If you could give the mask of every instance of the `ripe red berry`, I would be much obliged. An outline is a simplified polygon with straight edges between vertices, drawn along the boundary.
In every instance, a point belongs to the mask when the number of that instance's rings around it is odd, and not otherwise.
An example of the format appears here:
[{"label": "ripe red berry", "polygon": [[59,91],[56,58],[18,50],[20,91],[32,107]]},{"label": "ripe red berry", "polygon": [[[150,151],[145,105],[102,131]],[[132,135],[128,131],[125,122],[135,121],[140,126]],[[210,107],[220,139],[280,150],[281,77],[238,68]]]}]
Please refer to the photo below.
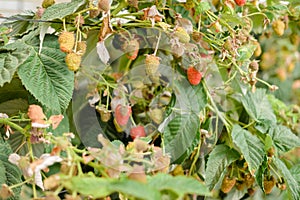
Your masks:
[{"label": "ripe red berry", "polygon": [[125,106],[120,104],[116,107],[115,112],[115,117],[116,121],[118,124],[118,125],[122,126],[126,125],[128,121],[132,111],[131,112],[131,107],[129,106]]},{"label": "ripe red berry", "polygon": [[200,82],[202,78],[202,73],[196,69],[192,66],[190,66],[187,71],[187,77],[191,85],[198,85]]},{"label": "ripe red berry", "polygon": [[146,135],[145,130],[143,126],[139,125],[140,126],[132,127],[130,131],[130,135],[133,140],[138,137],[145,137]]},{"label": "ripe red berry", "polygon": [[246,0],[235,0],[235,3],[239,6],[244,6],[246,2]]}]

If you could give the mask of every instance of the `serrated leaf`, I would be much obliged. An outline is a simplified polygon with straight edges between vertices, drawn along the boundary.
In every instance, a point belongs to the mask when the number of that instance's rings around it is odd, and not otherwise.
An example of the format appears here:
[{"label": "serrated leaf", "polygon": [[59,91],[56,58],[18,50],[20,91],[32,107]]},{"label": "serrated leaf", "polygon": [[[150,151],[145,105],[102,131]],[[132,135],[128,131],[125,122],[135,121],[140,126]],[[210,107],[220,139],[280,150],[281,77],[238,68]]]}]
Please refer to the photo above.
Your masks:
[{"label": "serrated leaf", "polygon": [[276,157],[273,158],[273,163],[274,163],[277,169],[283,178],[284,178],[285,182],[287,185],[288,192],[291,199],[300,199],[300,186],[295,179],[284,163],[278,158]]},{"label": "serrated leaf", "polygon": [[27,33],[32,30],[35,26],[34,23],[30,22],[35,16],[35,13],[32,11],[25,11],[23,13],[11,16],[6,20],[1,24],[12,29],[12,31],[8,34],[11,36],[21,36]]},{"label": "serrated leaf", "polygon": [[291,174],[298,183],[299,186],[300,184],[300,164],[293,166],[290,170]]},{"label": "serrated leaf", "polygon": [[257,89],[255,93],[250,92],[249,90],[246,95],[242,97],[242,103],[246,111],[249,115],[252,118],[257,122],[260,127],[260,131],[266,132],[265,131],[272,125],[276,123],[276,117],[269,102],[266,93],[267,92],[263,89]]},{"label": "serrated leaf", "polygon": [[181,114],[174,113],[170,115],[170,119],[168,123],[162,124],[163,128],[164,145],[167,153],[171,154],[171,161],[179,163],[183,161],[193,150],[200,140],[198,115],[201,110],[206,106],[207,102],[207,97],[202,84],[195,86],[191,86],[187,80],[183,76],[173,81],[173,89],[176,97],[176,101],[174,107],[181,111]]},{"label": "serrated leaf", "polygon": [[0,162],[0,185],[1,185],[7,182],[7,176],[6,178],[5,168],[2,162]]},{"label": "serrated leaf", "polygon": [[264,159],[258,170],[257,170],[255,174],[255,178],[256,182],[263,191],[263,183],[265,170],[268,168],[268,161],[267,156],[264,156]]},{"label": "serrated leaf", "polygon": [[98,198],[105,197],[115,192],[119,192],[137,198],[149,200],[160,199],[160,195],[159,191],[145,184],[142,184],[136,181],[124,179],[122,180],[115,180],[106,178],[92,177],[72,177],[71,179],[63,182],[63,185],[67,188],[73,191],[76,191],[83,195],[88,196],[93,196],[94,198]]},{"label": "serrated leaf", "polygon": [[[0,180],[0,184],[5,183],[9,186],[17,184],[21,182],[22,182],[21,177],[22,175],[20,170],[14,165],[8,161],[8,157],[12,152],[12,151],[9,145],[1,140],[0,143],[0,162],[3,167],[3,169],[1,169],[1,173],[5,172],[5,180],[3,179]],[[20,191],[20,187],[18,187],[13,189],[14,195],[14,196],[9,198],[9,200],[18,200],[19,198]]]},{"label": "serrated leaf", "polygon": [[183,155],[189,155],[193,150],[195,146],[196,146],[200,139],[198,129],[199,131],[199,120],[197,115],[192,113],[191,115],[186,114],[177,116],[168,123],[164,130],[163,135],[164,141],[163,139],[165,149],[168,154],[170,154],[172,162],[182,162]]},{"label": "serrated leaf", "polygon": [[1,87],[6,83],[11,81],[15,72],[16,72],[18,65],[17,66],[18,60],[13,56],[12,56],[10,52],[6,53],[1,53],[0,56],[0,87]]},{"label": "serrated leaf", "polygon": [[265,154],[264,149],[264,145],[256,136],[251,134],[249,131],[245,130],[238,125],[234,125],[233,127],[232,134],[231,134],[234,144],[239,148],[248,164],[249,170],[252,174],[254,174],[261,164],[263,160],[263,158]]},{"label": "serrated leaf", "polygon": [[191,86],[187,80],[183,77],[179,77],[182,79],[176,80],[174,82],[174,92],[176,96],[176,103],[178,108],[182,110],[182,112],[190,113],[192,112],[197,114],[206,106],[207,102],[207,96],[203,86],[201,82],[200,84],[195,86]]},{"label": "serrated leaf", "polygon": [[293,133],[290,129],[282,125],[278,125],[271,127],[268,133],[271,137],[276,147],[280,150],[284,152],[286,152],[296,147],[300,147],[300,138]]},{"label": "serrated leaf", "polygon": [[[64,63],[65,54],[60,51],[56,36],[52,36],[46,35],[44,42],[44,46],[42,51],[40,55],[38,54],[39,50],[39,40],[37,37],[30,41],[26,43],[22,42],[18,43],[23,47],[20,49],[27,49],[27,57],[23,62],[19,62],[18,74],[23,84],[28,91],[40,102],[47,107],[53,110],[61,112],[67,107],[72,96],[74,85],[74,73],[68,70]],[[18,51],[21,55],[24,53]]]},{"label": "serrated leaf", "polygon": [[217,145],[212,151],[209,155],[206,168],[205,177],[205,182],[206,184],[209,188],[211,190],[213,189],[220,179],[223,173],[230,164],[235,161],[240,157],[239,153],[233,149],[230,149],[228,146],[224,145]]},{"label": "serrated leaf", "polygon": [[86,1],[84,0],[73,0],[75,1],[55,4],[48,8],[47,8],[43,14],[41,19],[44,20],[63,19],[63,18],[76,12],[80,7],[86,3]]},{"label": "serrated leaf", "polygon": [[204,196],[211,196],[211,194],[206,186],[195,179],[191,177],[183,176],[176,176],[174,177],[168,174],[164,174],[160,173],[148,179],[148,184],[152,187],[160,191],[166,190],[170,190],[177,194],[181,199],[185,194],[196,194]]}]

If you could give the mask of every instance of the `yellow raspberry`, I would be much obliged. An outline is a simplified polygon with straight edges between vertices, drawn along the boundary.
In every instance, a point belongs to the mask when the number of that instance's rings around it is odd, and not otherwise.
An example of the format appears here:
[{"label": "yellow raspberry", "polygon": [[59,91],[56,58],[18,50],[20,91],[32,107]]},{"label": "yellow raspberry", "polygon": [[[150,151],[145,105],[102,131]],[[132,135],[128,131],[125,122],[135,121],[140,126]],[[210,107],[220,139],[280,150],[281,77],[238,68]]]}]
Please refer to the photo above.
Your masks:
[{"label": "yellow raspberry", "polygon": [[81,55],[83,55],[86,51],[87,46],[85,41],[79,41],[81,42],[77,42],[76,52]]},{"label": "yellow raspberry", "polygon": [[150,110],[150,117],[153,121],[154,122],[157,124],[160,124],[163,120],[164,114],[163,110],[158,108],[154,108],[153,110]]},{"label": "yellow raspberry", "polygon": [[284,33],[285,25],[283,21],[279,20],[275,20],[272,25],[272,27],[274,31],[278,36],[282,36]]},{"label": "yellow raspberry", "polygon": [[72,50],[74,46],[75,42],[75,38],[73,33],[65,31],[63,32],[59,35],[58,41],[60,45],[60,50],[63,52],[68,53],[72,52]]},{"label": "yellow raspberry", "polygon": [[263,182],[263,186],[265,194],[270,194],[272,190],[276,183],[276,181],[274,177],[272,176],[268,179],[269,178],[265,178]]},{"label": "yellow raspberry", "polygon": [[44,0],[42,3],[42,7],[45,8],[47,8],[53,5],[54,3],[55,5],[55,0]]},{"label": "yellow raspberry", "polygon": [[179,41],[183,43],[188,43],[190,41],[190,37],[189,35],[184,28],[181,27],[177,27],[175,31],[175,37],[178,37]]},{"label": "yellow raspberry", "polygon": [[73,71],[77,71],[79,69],[81,62],[81,56],[75,53],[71,53],[67,54],[67,55],[65,59],[66,65],[67,65],[69,70]]},{"label": "yellow raspberry", "polygon": [[155,73],[157,70],[160,63],[160,58],[154,55],[146,55],[145,63],[145,67],[146,73],[147,75],[151,75],[155,74]]},{"label": "yellow raspberry", "polygon": [[236,183],[236,179],[233,177],[234,178],[230,178],[228,176],[224,177],[224,178],[221,185],[221,191],[225,193],[226,193],[230,192],[232,188],[233,188]]}]

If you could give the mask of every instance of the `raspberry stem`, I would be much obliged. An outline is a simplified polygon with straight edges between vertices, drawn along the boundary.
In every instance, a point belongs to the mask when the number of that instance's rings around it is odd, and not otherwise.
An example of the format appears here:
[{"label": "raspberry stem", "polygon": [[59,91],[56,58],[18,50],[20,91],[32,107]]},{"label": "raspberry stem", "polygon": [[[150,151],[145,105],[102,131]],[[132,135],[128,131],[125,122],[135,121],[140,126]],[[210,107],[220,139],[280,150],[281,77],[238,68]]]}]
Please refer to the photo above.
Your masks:
[{"label": "raspberry stem", "polygon": [[159,32],[159,34],[156,45],[153,55],[155,55],[156,56],[159,45],[159,44],[161,37],[161,32]]}]

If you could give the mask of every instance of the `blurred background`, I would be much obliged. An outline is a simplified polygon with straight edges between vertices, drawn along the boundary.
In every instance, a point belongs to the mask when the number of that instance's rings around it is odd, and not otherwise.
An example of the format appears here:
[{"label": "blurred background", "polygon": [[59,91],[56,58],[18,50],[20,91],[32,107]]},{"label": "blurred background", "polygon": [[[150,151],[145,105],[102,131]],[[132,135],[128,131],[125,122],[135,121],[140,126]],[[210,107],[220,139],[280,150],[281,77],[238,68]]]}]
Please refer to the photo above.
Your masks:
[{"label": "blurred background", "polygon": [[[23,12],[21,11],[32,10],[36,10],[36,7],[42,4],[42,0],[1,0],[0,3],[0,14],[6,17],[16,14]],[[56,0],[57,3],[62,2],[68,2],[72,0]],[[0,19],[0,24],[3,20],[4,19]]]}]

